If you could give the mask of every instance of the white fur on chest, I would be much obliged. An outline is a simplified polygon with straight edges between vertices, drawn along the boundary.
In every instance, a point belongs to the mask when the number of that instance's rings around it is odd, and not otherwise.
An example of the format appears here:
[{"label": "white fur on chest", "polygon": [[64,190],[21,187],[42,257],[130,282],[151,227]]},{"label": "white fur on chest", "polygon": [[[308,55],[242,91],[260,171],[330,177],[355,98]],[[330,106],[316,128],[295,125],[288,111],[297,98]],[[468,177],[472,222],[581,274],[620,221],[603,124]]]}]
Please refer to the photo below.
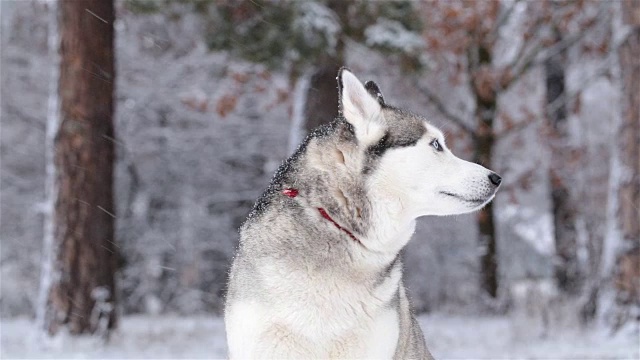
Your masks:
[{"label": "white fur on chest", "polygon": [[238,359],[269,358],[346,358],[389,359],[393,357],[398,342],[399,332],[399,321],[396,309],[384,309],[375,316],[361,320],[352,328],[347,330],[341,329],[332,334],[325,326],[317,326],[323,322],[331,322],[332,314],[317,314],[319,318],[304,328],[285,326],[275,314],[281,311],[272,311],[259,304],[247,302],[241,302],[229,307],[226,316],[226,324],[230,358]]},{"label": "white fur on chest", "polygon": [[269,292],[263,301],[239,301],[228,306],[225,316],[231,356],[235,358],[304,357],[329,358],[392,358],[397,345],[399,334],[399,321],[397,309],[387,305],[399,287],[400,269],[393,270],[384,281],[372,290],[330,273],[321,276],[303,271],[284,270],[273,263],[262,267],[260,272]]}]

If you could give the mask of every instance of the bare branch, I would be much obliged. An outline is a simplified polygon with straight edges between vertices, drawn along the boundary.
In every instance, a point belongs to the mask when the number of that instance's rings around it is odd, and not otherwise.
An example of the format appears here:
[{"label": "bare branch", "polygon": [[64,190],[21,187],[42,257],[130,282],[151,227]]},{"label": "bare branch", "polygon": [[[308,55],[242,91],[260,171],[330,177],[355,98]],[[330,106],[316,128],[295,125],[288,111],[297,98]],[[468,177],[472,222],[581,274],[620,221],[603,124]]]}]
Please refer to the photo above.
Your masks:
[{"label": "bare branch", "polygon": [[[505,84],[503,84],[503,89],[506,89],[516,82],[532,68],[543,63],[553,56],[555,56],[571,47],[581,40],[598,26],[596,21],[591,26],[578,32],[564,38],[550,47],[545,47],[539,43],[526,55],[524,55],[524,51],[520,51],[519,55],[514,60],[507,68],[510,68],[513,75],[509,81]],[[605,12],[604,8],[602,5],[598,12],[598,17]]]},{"label": "bare branch", "polygon": [[424,86],[414,81],[414,86],[420,90],[427,98],[432,105],[446,118],[454,123],[468,134],[473,136],[475,134],[475,130],[470,126],[460,117],[450,112],[441,100],[437,96]]},{"label": "bare branch", "polygon": [[[564,93],[549,104],[545,105],[545,114],[548,118],[556,111],[564,104],[571,102],[577,98],[581,93],[581,91],[575,91],[571,93]],[[594,81],[600,78],[608,73],[610,68],[608,64],[610,60],[609,58],[605,63],[605,64],[590,76],[584,79],[576,88],[583,89]],[[508,129],[506,129],[497,134],[498,137],[504,136],[508,134],[522,130],[537,122],[537,117],[533,120],[520,122]]]},{"label": "bare branch", "polygon": [[564,38],[560,41],[555,44],[551,47],[545,49],[543,53],[544,53],[544,57],[538,61],[542,63],[551,58],[561,53],[569,48],[583,38],[584,38],[588,31],[584,31]]},{"label": "bare branch", "polygon": [[[518,64],[522,63],[524,58],[529,58],[531,54],[537,53],[541,47],[541,43],[538,43],[534,46],[532,51],[529,51],[529,56],[526,56],[528,48],[531,48],[525,40],[518,51],[518,52],[511,63],[506,68],[514,70]],[[543,25],[547,25],[541,16],[535,19],[535,20],[528,30],[528,32],[533,33],[538,33]]]},{"label": "bare branch", "polygon": [[518,67],[516,62],[512,63],[512,78],[505,84],[503,84],[503,89],[507,89],[516,82],[532,68],[543,63],[552,57],[558,54],[572,46],[585,37],[588,33],[588,31],[584,31],[572,35],[563,39],[563,40],[548,48],[544,48],[541,44],[537,44],[531,52],[522,60],[522,64]]},{"label": "bare branch", "polygon": [[[540,53],[543,49],[542,44],[538,43],[533,48],[525,57],[525,51],[521,51],[521,59],[514,60],[513,64],[510,68],[513,75],[508,83],[504,85],[505,89],[514,83],[524,74],[531,68],[534,62]],[[522,63],[522,64],[517,71],[516,68],[518,63]],[[523,45],[523,49],[525,48]]]},{"label": "bare branch", "polygon": [[501,29],[508,21],[516,7],[522,0],[514,0],[511,6],[501,13],[494,26],[490,32],[488,38],[488,43],[495,41],[498,36]]},{"label": "bare branch", "polygon": [[559,109],[563,103],[567,103],[572,101],[580,94],[582,90],[596,80],[603,76],[608,74],[611,68],[611,62],[615,61],[615,55],[620,47],[626,40],[629,37],[630,33],[628,33],[616,41],[609,52],[611,54],[598,69],[589,76],[584,78],[576,88],[580,90],[569,93],[565,92],[549,104],[547,104],[545,111],[546,115],[549,116]]},{"label": "bare branch", "polygon": [[[611,63],[615,60],[615,56],[609,56],[599,68],[589,76],[583,79],[576,87],[579,90],[569,93],[565,92],[549,104],[545,105],[545,114],[548,118],[564,104],[572,102],[581,94],[582,90],[595,81],[609,73],[611,67]],[[537,119],[530,121],[523,121],[518,123],[512,127],[497,134],[499,137],[522,130],[532,124],[536,123]],[[612,54],[616,54],[619,46],[626,40],[627,35],[615,43],[610,52]]]}]

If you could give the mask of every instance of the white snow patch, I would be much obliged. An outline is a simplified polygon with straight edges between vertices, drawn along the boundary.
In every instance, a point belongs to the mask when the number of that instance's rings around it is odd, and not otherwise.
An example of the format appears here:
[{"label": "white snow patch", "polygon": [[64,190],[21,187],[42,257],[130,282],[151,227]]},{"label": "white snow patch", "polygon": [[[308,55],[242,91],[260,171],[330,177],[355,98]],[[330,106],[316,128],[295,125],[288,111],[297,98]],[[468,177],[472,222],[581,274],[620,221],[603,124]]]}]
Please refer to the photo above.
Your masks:
[{"label": "white snow patch", "polygon": [[33,321],[25,318],[3,319],[0,331],[0,358],[43,358],[72,359],[76,358],[95,359],[131,358],[142,359],[190,359],[213,358],[220,359],[226,357],[226,340],[223,321],[219,318],[203,316],[195,317],[161,316],[128,316],[121,319],[120,327],[106,343],[98,337],[92,336],[71,337],[65,334],[55,337],[44,346],[33,336],[35,327]]},{"label": "white snow patch", "polygon": [[[507,317],[473,316],[436,314],[419,318],[429,348],[435,359],[579,359],[583,360],[594,359],[638,359],[640,354],[638,332],[617,333],[614,337],[605,329],[577,329],[571,328],[563,329],[553,336],[543,338],[533,335],[523,338],[514,334],[513,320]],[[527,328],[527,323],[517,323],[518,327]]]},{"label": "white snow patch", "polygon": [[[514,62],[522,46],[526,46],[523,36],[523,30],[522,21],[523,17],[527,16],[526,11],[527,6],[526,2],[504,0],[504,11],[512,11],[499,30],[498,34],[499,40],[496,44],[495,58],[494,61],[496,66],[505,66]],[[499,15],[504,17],[504,14]]]},{"label": "white snow patch", "polygon": [[302,33],[307,44],[320,45],[322,42],[318,36],[321,36],[328,45],[327,51],[334,53],[336,48],[338,35],[341,28],[340,23],[335,13],[325,6],[315,2],[305,2],[300,5],[299,11],[293,23],[293,28]]},{"label": "white snow patch", "polygon": [[547,213],[541,214],[533,209],[514,205],[508,205],[499,211],[499,217],[503,222],[513,224],[513,231],[540,253],[544,255],[551,255],[555,254],[555,245],[553,239],[553,219],[551,214]]},{"label": "white snow patch", "polygon": [[424,47],[424,42],[420,35],[414,32],[409,31],[399,22],[386,19],[379,19],[376,23],[365,30],[366,44],[371,47],[379,46],[385,48],[396,49],[405,53],[411,54],[415,54],[421,51]]},{"label": "white snow patch", "polygon": [[[113,359],[184,359],[209,358],[220,359],[226,357],[226,340],[222,318],[203,316],[181,317],[172,315],[166,316],[127,316],[120,321],[120,328],[107,343],[95,337],[84,336],[80,337],[61,336],[43,347],[33,336],[33,321],[25,318],[3,319],[0,329],[0,357],[4,358]],[[536,336],[524,337],[514,335],[514,318],[506,316],[499,317],[439,314],[418,317],[428,345],[436,359],[633,359],[638,359],[638,331],[619,332],[612,337],[605,328],[583,329],[566,328],[545,339]],[[527,322],[517,323],[520,328],[527,328]]]}]

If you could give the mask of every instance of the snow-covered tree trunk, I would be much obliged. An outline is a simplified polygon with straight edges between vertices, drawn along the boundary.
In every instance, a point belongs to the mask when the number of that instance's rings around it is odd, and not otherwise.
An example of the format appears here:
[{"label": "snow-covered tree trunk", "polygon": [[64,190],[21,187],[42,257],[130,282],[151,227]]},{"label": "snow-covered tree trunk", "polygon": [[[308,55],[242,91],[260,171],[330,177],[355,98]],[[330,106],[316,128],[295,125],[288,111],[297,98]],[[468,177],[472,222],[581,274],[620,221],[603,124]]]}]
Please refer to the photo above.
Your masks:
[{"label": "snow-covered tree trunk", "polygon": [[[344,45],[346,33],[351,31],[347,28],[343,28],[336,36],[336,44],[335,53],[328,53],[315,61],[316,65],[297,77],[294,92],[294,101],[292,114],[293,122],[289,138],[289,145],[290,153],[294,151],[296,147],[306,134],[317,127],[333,120],[338,114],[337,74],[340,68],[345,65]],[[341,0],[328,0],[327,5],[341,21],[343,26],[348,26],[349,21],[347,20],[349,3]]]},{"label": "snow-covered tree trunk", "polygon": [[288,145],[289,153],[293,153],[299,144],[310,131],[321,125],[329,122],[337,116],[338,98],[336,77],[340,66],[336,65],[342,62],[340,59],[331,58],[331,60],[325,60],[325,63],[311,69],[307,69],[302,75],[291,75],[296,78],[291,80],[295,84],[293,89],[292,120],[291,129],[289,133]]},{"label": "snow-covered tree trunk", "polygon": [[[329,122],[338,115],[338,107],[337,76],[340,67],[345,66],[344,43],[346,35],[350,30],[347,28],[341,28],[342,32],[337,35],[335,54],[327,54],[320,59],[314,69],[309,80],[309,85],[306,97],[306,104],[304,112],[305,126],[306,131],[308,132],[321,125]],[[349,3],[341,0],[328,0],[327,7],[333,11],[345,27],[349,24],[347,11],[348,12]]]},{"label": "snow-covered tree trunk", "polygon": [[294,84],[293,93],[293,103],[291,104],[292,108],[291,112],[292,122],[288,140],[288,154],[292,154],[297,148],[303,139],[306,133],[305,114],[306,102],[309,86],[310,72],[306,72],[290,81]]},{"label": "snow-covered tree trunk", "polygon": [[60,46],[58,30],[58,12],[57,1],[49,2],[48,38],[48,52],[52,63],[49,81],[49,93],[46,124],[45,157],[46,176],[45,185],[45,213],[43,237],[43,261],[42,265],[39,295],[37,306],[36,322],[39,329],[45,329],[45,317],[47,306],[47,298],[53,281],[57,281],[59,273],[53,273],[53,256],[56,251],[54,245],[54,209],[57,198],[56,183],[57,174],[54,163],[54,142],[59,126],[59,96],[58,92],[59,70],[60,63],[58,53]]},{"label": "snow-covered tree trunk", "polygon": [[[578,293],[582,283],[578,252],[576,221],[577,211],[573,195],[570,189],[573,174],[570,170],[570,163],[569,132],[566,108],[565,75],[566,61],[564,52],[560,52],[546,59],[544,64],[546,89],[546,102],[550,111],[548,115],[550,138],[551,155],[549,173],[556,256],[554,263],[554,273],[558,287],[563,291],[574,295]],[[562,40],[560,32],[555,29],[555,42],[559,44]]]},{"label": "snow-covered tree trunk", "polygon": [[[59,2],[60,70],[58,90],[60,98],[59,127],[50,119],[51,132],[55,131],[52,160],[54,168],[50,195],[53,202],[52,217],[47,233],[47,250],[43,291],[43,306],[41,318],[46,331],[53,335],[64,327],[72,334],[105,332],[116,325],[115,292],[116,249],[114,234],[113,174],[114,148],[113,114],[114,110],[114,3],[109,0],[89,0],[85,1],[63,0]],[[49,114],[55,120],[55,114]]]},{"label": "snow-covered tree trunk", "polygon": [[[616,261],[615,283],[618,303],[626,311],[633,307],[640,308],[640,2],[632,0],[624,0],[622,4],[624,25],[628,27],[630,32],[624,43],[620,46],[619,50],[622,85],[622,121],[618,135],[621,175],[618,192],[618,215],[620,220],[619,228],[622,239],[621,251]],[[625,321],[627,315],[618,320]]]}]

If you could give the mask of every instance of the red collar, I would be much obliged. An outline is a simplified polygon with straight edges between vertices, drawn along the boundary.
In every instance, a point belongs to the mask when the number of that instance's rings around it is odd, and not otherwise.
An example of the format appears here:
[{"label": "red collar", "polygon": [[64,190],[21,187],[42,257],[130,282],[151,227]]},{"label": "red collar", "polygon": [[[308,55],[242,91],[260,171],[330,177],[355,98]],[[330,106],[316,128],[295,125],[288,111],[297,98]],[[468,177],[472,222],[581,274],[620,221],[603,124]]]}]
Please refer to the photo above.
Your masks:
[{"label": "red collar", "polygon": [[[334,220],[329,215],[324,208],[319,207],[317,209],[323,218],[324,218],[331,222],[335,227],[344,232],[356,242],[361,243],[350,231],[341,226]],[[291,198],[295,198],[299,193],[297,189],[291,188],[287,188],[282,190],[283,194]]]}]

